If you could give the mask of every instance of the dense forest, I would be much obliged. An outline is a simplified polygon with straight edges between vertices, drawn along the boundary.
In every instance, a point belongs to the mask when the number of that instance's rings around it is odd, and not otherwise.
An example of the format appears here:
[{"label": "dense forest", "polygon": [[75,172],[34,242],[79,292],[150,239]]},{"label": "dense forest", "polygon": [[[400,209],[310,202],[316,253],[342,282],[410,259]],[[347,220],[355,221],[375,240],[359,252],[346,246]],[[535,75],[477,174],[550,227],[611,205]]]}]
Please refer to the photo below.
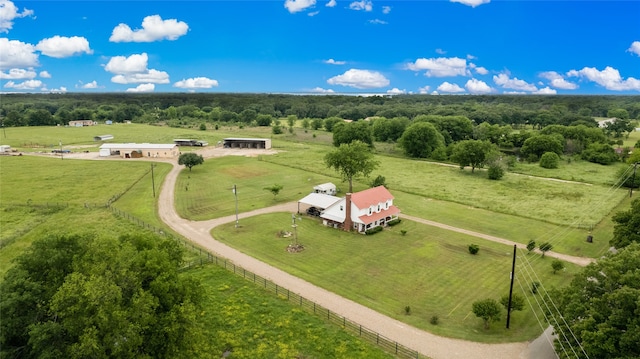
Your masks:
[{"label": "dense forest", "polygon": [[389,118],[404,117],[412,119],[419,115],[465,116],[476,124],[482,123],[517,126],[528,124],[541,127],[551,124],[569,125],[579,123],[593,123],[592,117],[616,117],[636,120],[640,115],[640,96],[528,96],[516,95],[482,96],[407,95],[391,96],[286,95],[274,94],[186,94],[172,93],[150,94],[103,94],[2,94],[0,110],[4,126],[31,126],[65,124],[70,120],[91,119],[97,121],[111,120],[118,123],[127,120],[150,123],[161,121],[165,122],[190,120],[253,123],[260,115],[276,118],[295,116],[299,119],[325,119],[333,117],[355,121],[375,116]]}]

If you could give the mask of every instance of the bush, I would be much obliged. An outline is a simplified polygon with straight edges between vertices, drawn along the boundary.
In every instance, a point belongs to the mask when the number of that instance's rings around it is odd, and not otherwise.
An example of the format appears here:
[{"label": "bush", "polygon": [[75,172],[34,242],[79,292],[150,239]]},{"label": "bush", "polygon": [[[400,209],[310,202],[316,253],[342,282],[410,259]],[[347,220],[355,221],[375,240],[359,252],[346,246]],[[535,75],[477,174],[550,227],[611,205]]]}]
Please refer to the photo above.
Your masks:
[{"label": "bush", "polygon": [[539,284],[541,283],[533,281],[531,287],[532,294],[537,294],[538,292],[538,287],[541,285]]},{"label": "bush", "polygon": [[504,175],[504,169],[499,165],[493,165],[488,168],[488,178],[492,180],[497,180],[501,179]]},{"label": "bush", "polygon": [[409,306],[405,306],[404,311],[405,309],[405,315],[410,315],[411,313],[411,307]]},{"label": "bush", "polygon": [[278,125],[274,125],[273,127],[272,125],[272,133],[275,134],[281,134],[283,133],[282,128],[282,127]]},{"label": "bush", "polygon": [[397,218],[387,222],[387,225],[390,226],[394,226],[400,223],[401,221],[401,219],[399,218]]},{"label": "bush", "polygon": [[407,231],[403,229],[403,230],[400,231],[401,235],[404,236],[407,234]]},{"label": "bush", "polygon": [[553,169],[558,168],[558,165],[560,158],[556,153],[552,152],[546,152],[541,156],[540,161],[540,165],[542,168]]},{"label": "bush", "polygon": [[437,315],[433,315],[430,319],[430,323],[434,325],[440,324],[439,323],[439,317]]},{"label": "bush", "polygon": [[383,230],[384,229],[380,226],[379,226],[372,228],[365,231],[365,234],[368,235],[372,235],[379,232]]},{"label": "bush", "polygon": [[470,244],[468,248],[470,254],[474,255],[478,253],[479,251],[479,246],[475,244]]}]

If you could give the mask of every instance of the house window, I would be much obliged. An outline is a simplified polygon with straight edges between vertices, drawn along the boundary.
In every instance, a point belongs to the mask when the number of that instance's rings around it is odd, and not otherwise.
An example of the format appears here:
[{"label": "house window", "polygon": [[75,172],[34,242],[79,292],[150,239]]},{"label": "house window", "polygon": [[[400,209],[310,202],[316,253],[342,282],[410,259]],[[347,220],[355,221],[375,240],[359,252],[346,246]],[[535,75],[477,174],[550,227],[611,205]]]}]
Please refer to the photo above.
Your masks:
[{"label": "house window", "polygon": [[370,207],[368,211],[368,214],[371,215],[372,213],[372,208]]},{"label": "house window", "polygon": [[377,212],[380,212],[381,207],[379,203],[378,205],[377,210]]}]

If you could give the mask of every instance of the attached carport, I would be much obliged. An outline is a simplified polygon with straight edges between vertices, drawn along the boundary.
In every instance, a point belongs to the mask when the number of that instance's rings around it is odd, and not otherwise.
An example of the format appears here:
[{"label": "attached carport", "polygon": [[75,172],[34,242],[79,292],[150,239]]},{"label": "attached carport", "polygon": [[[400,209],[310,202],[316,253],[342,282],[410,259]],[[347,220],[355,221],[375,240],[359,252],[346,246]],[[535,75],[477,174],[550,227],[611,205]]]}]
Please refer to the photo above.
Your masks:
[{"label": "attached carport", "polygon": [[341,200],[341,198],[335,196],[318,193],[311,193],[298,201],[298,213],[300,213],[300,204],[307,205],[307,209],[311,207],[315,207],[322,211],[337,202]]}]

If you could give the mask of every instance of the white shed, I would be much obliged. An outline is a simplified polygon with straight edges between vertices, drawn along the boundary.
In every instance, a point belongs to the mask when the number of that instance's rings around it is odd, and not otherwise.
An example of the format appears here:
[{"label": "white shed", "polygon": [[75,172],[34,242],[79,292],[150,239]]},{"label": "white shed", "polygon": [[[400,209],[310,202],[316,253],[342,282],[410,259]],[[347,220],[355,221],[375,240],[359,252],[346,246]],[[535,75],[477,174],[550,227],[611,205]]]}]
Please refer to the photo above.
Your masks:
[{"label": "white shed", "polygon": [[4,153],[11,152],[11,148],[10,145],[0,145],[0,153]]},{"label": "white shed", "polygon": [[330,182],[318,185],[313,187],[313,193],[319,193],[333,196],[334,195],[336,194],[336,185]]}]

